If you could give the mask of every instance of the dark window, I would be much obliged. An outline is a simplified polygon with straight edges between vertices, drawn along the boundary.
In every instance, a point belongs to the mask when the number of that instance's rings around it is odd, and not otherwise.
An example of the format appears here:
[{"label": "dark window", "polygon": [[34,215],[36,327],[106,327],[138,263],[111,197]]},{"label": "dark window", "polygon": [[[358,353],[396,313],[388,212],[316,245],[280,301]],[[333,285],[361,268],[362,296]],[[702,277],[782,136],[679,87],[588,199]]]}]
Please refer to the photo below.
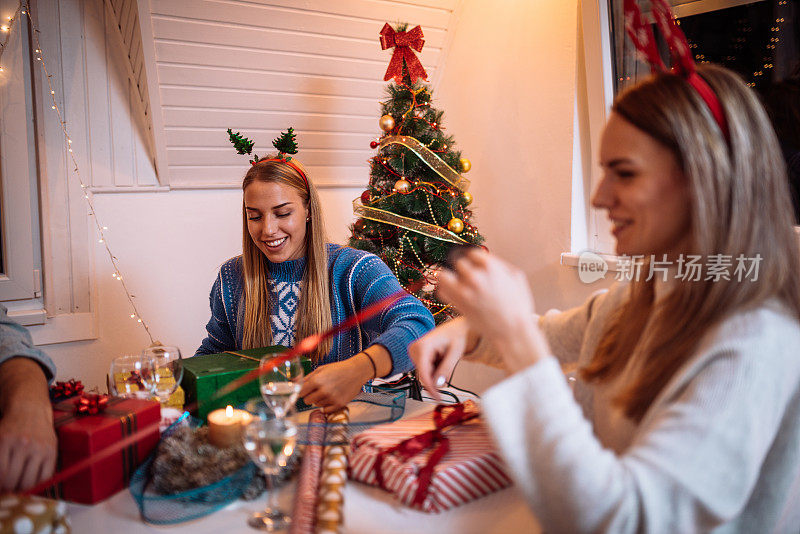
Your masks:
[{"label": "dark window", "polygon": [[[772,121],[786,160],[796,219],[800,222],[800,0],[764,0],[741,4],[741,0],[692,0],[671,0],[679,23],[686,36],[697,63],[710,62],[724,66],[736,72],[759,93]],[[635,50],[625,34],[623,0],[608,0],[611,14],[615,92],[650,73],[649,66],[638,60]],[[665,44],[653,27],[665,62],[669,66],[669,54]],[[640,0],[639,4],[645,14],[649,14],[649,2]],[[716,8],[702,12],[705,6]]]}]

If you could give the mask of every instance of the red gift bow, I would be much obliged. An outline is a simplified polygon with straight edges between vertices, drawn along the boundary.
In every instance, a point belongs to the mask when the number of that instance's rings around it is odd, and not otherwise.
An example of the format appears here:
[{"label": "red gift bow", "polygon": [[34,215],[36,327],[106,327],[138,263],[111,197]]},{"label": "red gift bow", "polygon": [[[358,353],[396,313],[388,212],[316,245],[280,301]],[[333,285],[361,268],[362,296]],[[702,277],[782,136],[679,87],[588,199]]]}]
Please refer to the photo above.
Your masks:
[{"label": "red gift bow", "polygon": [[108,395],[98,394],[83,394],[76,403],[74,413],[77,415],[95,415],[103,411],[107,408],[109,400]]},{"label": "red gift bow", "polygon": [[134,384],[138,386],[140,390],[146,390],[141,376],[139,372],[135,370],[131,372],[131,374],[126,380],[127,383]]},{"label": "red gift bow", "polygon": [[380,42],[383,50],[394,47],[392,58],[385,74],[384,82],[393,78],[398,82],[402,80],[402,71],[403,59],[405,61],[412,84],[419,78],[427,80],[427,74],[423,66],[412,49],[420,53],[424,45],[423,32],[419,25],[408,31],[397,32],[386,22],[380,33]]},{"label": "red gift bow", "polygon": [[53,393],[53,400],[58,400],[63,398],[67,398],[83,393],[84,387],[80,380],[71,379],[67,382],[57,381],[55,385],[51,386],[50,388]]},{"label": "red gift bow", "polygon": [[[451,405],[437,405],[433,413],[435,428],[431,430],[404,440],[393,446],[379,452],[373,468],[379,487],[385,490],[382,468],[383,461],[386,456],[396,453],[403,462],[433,446],[433,451],[425,465],[421,468],[418,474],[418,486],[412,504],[420,507],[426,498],[433,474],[434,468],[449,451],[449,438],[442,433],[445,429],[478,417],[478,411],[467,413],[463,402]],[[445,409],[452,410],[448,415],[442,415]]]}]

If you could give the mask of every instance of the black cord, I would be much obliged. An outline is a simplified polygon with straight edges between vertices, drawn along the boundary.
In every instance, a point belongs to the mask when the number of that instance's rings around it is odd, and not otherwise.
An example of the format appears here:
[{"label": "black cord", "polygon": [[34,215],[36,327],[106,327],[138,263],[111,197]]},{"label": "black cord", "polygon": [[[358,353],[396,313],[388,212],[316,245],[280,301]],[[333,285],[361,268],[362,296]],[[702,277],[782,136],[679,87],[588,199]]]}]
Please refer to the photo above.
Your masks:
[{"label": "black cord", "polygon": [[469,390],[453,385],[452,381],[455,374],[457,368],[461,361],[460,359],[454,367],[447,381],[447,385],[452,388],[465,393],[472,395],[480,400],[481,396]]},{"label": "black cord", "polygon": [[459,391],[472,395],[477,398],[482,398],[477,394],[469,390],[456,386],[451,383],[448,383],[448,386]]},{"label": "black cord", "polygon": [[454,394],[451,392],[444,390],[438,390],[440,394],[443,394],[452,397],[455,401],[456,403],[461,402],[459,398]]},{"label": "black cord", "polygon": [[[425,395],[423,395],[422,401],[424,402],[429,401],[439,403],[444,402],[442,401],[437,401],[432,397]],[[453,404],[457,403],[457,401],[453,401],[448,399],[447,400],[446,404]]]}]

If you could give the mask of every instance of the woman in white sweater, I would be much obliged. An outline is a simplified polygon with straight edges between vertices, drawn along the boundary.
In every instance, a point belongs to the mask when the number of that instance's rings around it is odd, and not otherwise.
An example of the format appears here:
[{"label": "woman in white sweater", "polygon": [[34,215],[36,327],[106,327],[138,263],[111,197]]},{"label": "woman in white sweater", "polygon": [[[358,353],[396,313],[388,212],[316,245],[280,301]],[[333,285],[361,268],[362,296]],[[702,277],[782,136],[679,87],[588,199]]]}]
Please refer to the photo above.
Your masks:
[{"label": "woman in white sweater", "polygon": [[[484,415],[516,481],[546,532],[800,532],[800,254],[792,226],[790,198],[778,143],[756,96],[731,71],[706,65],[697,70],[719,99],[726,121],[715,120],[705,100],[681,76],[658,74],[620,94],[615,103],[599,149],[604,176],[593,196],[593,206],[609,212],[618,255],[644,256],[639,278],[594,295],[579,309],[536,316],[524,273],[482,250],[471,250],[440,276],[439,293],[464,315],[418,340],[409,350],[425,386],[434,393],[437,377],[448,375],[458,359],[481,339],[499,355],[512,375],[483,396]],[[572,363],[579,369],[573,395],[560,367]],[[700,256],[701,276],[687,267],[692,256]],[[650,278],[650,266],[672,266]]]}]

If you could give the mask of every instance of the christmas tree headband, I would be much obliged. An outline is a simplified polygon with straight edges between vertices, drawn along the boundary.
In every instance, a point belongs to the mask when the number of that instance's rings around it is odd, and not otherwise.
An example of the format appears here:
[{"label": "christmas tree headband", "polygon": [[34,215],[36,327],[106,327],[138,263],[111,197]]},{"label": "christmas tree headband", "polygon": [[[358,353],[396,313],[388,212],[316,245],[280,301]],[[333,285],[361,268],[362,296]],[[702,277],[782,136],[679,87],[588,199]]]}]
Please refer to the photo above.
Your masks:
[{"label": "christmas tree headband", "polygon": [[[282,132],[280,136],[274,140],[272,144],[278,151],[278,157],[274,158],[264,158],[260,159],[256,154],[252,154],[251,165],[267,162],[281,162],[291,167],[303,178],[307,192],[309,189],[309,183],[305,172],[300,166],[292,162],[292,155],[298,153],[298,147],[296,141],[296,134],[291,126],[286,132]],[[251,154],[255,142],[243,136],[238,132],[234,133],[229,127],[227,131],[230,140],[238,154]]]},{"label": "christmas tree headband", "polygon": [[[692,86],[705,103],[721,130],[725,138],[729,140],[729,131],[723,108],[716,94],[706,81],[697,74],[695,64],[686,37],[676,22],[666,0],[651,0],[652,14],[659,29],[668,45],[673,65],[672,73],[682,77]],[[651,26],[647,22],[635,0],[625,0],[624,5],[626,32],[642,57],[651,66],[651,72],[669,72],[659,54]]]}]

